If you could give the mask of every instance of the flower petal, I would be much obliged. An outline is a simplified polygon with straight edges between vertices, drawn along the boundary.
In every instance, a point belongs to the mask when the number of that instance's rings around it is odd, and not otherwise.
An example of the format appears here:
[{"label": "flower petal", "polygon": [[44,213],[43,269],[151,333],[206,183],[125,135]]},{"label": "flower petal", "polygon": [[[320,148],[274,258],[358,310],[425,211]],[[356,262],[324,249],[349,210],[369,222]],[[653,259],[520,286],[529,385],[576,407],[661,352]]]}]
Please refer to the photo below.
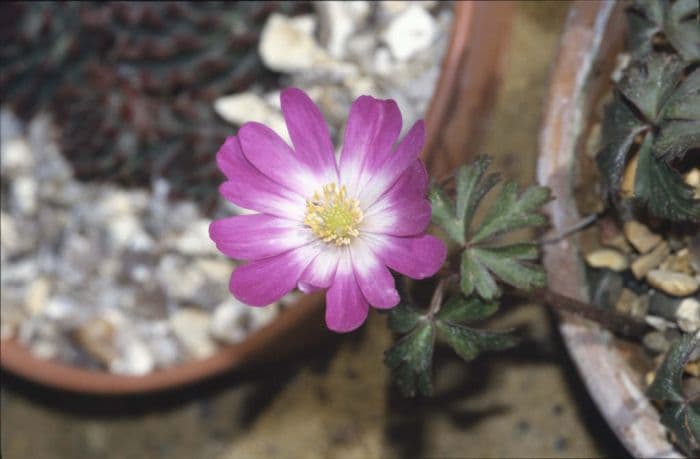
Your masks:
[{"label": "flower petal", "polygon": [[397,291],[395,287],[395,282],[393,277],[385,265],[372,251],[367,244],[361,240],[357,240],[352,246],[351,252],[353,269],[354,269],[356,279],[364,296],[371,306],[378,308],[385,309],[391,308],[397,305],[400,299]]},{"label": "flower petal", "polygon": [[[361,203],[365,208],[392,187],[408,168],[414,165],[424,144],[425,136],[425,129],[423,121],[419,120],[413,126],[398,145],[393,153],[379,166],[367,171],[367,178],[361,185],[358,197]],[[341,162],[341,176],[343,171]]]},{"label": "flower petal", "polygon": [[276,256],[252,261],[237,268],[232,274],[229,287],[233,295],[242,302],[252,306],[264,306],[276,301],[289,292],[296,286],[301,274],[311,261],[322,249],[321,243],[313,243]]},{"label": "flower petal", "polygon": [[240,207],[270,214],[299,221],[303,220],[305,213],[305,199],[300,195],[274,182],[260,172],[245,158],[239,140],[235,135],[227,139],[217,154],[217,163],[219,167],[229,179],[220,186],[219,191],[224,197]]},{"label": "flower petal", "polygon": [[264,214],[252,214],[225,218],[214,221],[210,226],[209,231],[210,237],[216,244],[218,249],[229,257],[239,259],[258,259],[270,257],[307,244],[313,241],[314,237],[308,228],[304,227],[301,223]]},{"label": "flower petal", "polygon": [[324,184],[323,177],[316,176],[311,170],[298,160],[293,151],[279,135],[265,125],[255,122],[250,122],[243,125],[239,131],[240,144],[247,160],[261,172],[275,182],[306,197],[312,196],[314,191],[318,189]]},{"label": "flower petal", "polygon": [[412,237],[398,237],[387,235],[381,235],[363,234],[363,239],[367,241],[372,249],[388,267],[400,273],[415,279],[421,279],[434,275],[440,268],[446,259],[446,247],[443,241],[431,235],[424,235]]},{"label": "flower petal", "polygon": [[281,92],[281,107],[294,148],[297,158],[312,170],[318,176],[323,178],[324,183],[338,182],[337,169],[334,151],[327,125],[319,109],[309,97],[304,92],[297,88],[288,88]]},{"label": "flower petal", "polygon": [[333,284],[327,292],[326,299],[326,310],[325,315],[328,328],[337,332],[348,332],[356,329],[363,324],[367,317],[369,306],[357,283],[349,257],[344,257],[339,263]]},{"label": "flower petal", "polygon": [[302,274],[300,280],[300,285],[307,289],[311,288],[320,289],[324,289],[330,287],[333,282],[339,260],[344,256],[347,256],[346,249],[338,248],[326,245],[320,253],[313,260]]},{"label": "flower petal", "polygon": [[356,196],[360,189],[361,183],[369,180],[368,173],[378,168],[392,154],[392,147],[400,133],[402,122],[401,115],[397,105],[393,100],[379,100],[369,96],[360,96],[352,105],[344,135],[344,141],[341,153],[339,171],[341,178],[341,183],[346,186],[351,196]]},{"label": "flower petal", "polygon": [[376,202],[369,208],[364,216],[361,228],[363,232],[387,234],[398,236],[410,236],[425,232],[430,222],[432,210],[430,201],[424,198],[409,196],[386,195]]}]

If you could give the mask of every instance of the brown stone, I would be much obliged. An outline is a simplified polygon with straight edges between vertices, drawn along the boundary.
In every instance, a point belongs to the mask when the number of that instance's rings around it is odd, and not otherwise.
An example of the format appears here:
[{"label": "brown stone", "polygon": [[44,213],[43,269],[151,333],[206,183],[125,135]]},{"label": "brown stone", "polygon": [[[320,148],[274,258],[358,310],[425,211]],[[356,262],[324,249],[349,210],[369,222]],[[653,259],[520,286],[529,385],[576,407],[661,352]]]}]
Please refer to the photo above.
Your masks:
[{"label": "brown stone", "polygon": [[630,243],[641,253],[646,253],[653,249],[658,244],[662,241],[662,238],[658,235],[649,230],[649,228],[643,224],[633,220],[625,223],[623,229],[625,235]]},{"label": "brown stone", "polygon": [[637,258],[631,265],[631,270],[637,279],[641,279],[645,277],[648,272],[657,267],[666,259],[669,253],[669,246],[665,241],[658,245],[650,252]]},{"label": "brown stone", "polygon": [[653,287],[673,296],[687,296],[692,294],[700,288],[700,284],[697,279],[685,274],[656,269],[649,272],[646,277],[647,282]]},{"label": "brown stone", "polygon": [[627,258],[624,254],[612,249],[600,249],[590,253],[586,257],[586,261],[591,267],[598,268],[606,268],[617,272],[624,271],[629,265]]}]

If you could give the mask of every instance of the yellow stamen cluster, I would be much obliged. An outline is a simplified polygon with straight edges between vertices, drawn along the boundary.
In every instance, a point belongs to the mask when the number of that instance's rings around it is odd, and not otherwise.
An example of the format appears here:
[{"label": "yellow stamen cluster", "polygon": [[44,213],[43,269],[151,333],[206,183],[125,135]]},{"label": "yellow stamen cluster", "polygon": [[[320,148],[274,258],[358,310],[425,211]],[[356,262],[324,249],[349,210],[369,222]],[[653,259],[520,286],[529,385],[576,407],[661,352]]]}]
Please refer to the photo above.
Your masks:
[{"label": "yellow stamen cluster", "polygon": [[326,243],[342,246],[350,244],[353,238],[359,236],[359,225],[363,218],[363,214],[359,206],[359,200],[348,197],[345,186],[338,187],[335,183],[330,183],[323,186],[322,191],[314,193],[311,199],[306,201],[306,212],[304,220],[305,225],[309,226],[314,234]]}]

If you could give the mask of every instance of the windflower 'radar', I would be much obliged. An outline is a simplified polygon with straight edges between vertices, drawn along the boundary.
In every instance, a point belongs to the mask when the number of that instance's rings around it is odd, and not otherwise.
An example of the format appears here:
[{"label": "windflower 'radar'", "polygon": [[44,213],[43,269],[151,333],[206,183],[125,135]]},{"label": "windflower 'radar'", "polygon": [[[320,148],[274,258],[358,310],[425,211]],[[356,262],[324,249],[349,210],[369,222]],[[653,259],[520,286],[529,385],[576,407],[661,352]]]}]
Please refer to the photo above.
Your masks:
[{"label": "windflower 'radar'", "polygon": [[281,93],[282,110],[292,142],[293,149],[267,126],[253,122],[243,125],[236,136],[229,137],[217,153],[218,166],[228,179],[220,188],[221,195],[235,204],[258,213],[219,219],[210,225],[210,236],[226,256],[249,261],[236,268],[231,277],[230,290],[242,302],[255,306],[271,304],[296,287],[305,292],[326,288],[326,324],[335,332],[353,331],[365,321],[370,306],[382,309],[392,308],[400,301],[390,269],[413,278],[423,278],[433,275],[445,261],[446,249],[443,241],[424,233],[431,219],[431,206],[427,197],[428,175],[418,156],[423,146],[425,133],[422,121],[417,122],[395,147],[403,122],[395,101],[362,96],[353,103],[346,128],[343,147],[337,162],[326,123],[318,108],[302,90],[290,88]]}]

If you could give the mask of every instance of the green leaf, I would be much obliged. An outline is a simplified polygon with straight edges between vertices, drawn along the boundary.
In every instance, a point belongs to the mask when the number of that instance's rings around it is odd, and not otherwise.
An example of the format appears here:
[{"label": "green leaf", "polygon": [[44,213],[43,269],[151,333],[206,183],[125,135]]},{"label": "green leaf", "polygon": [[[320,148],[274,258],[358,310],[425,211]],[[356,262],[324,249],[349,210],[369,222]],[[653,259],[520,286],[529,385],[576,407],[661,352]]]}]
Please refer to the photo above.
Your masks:
[{"label": "green leaf", "polygon": [[420,321],[423,316],[420,311],[410,304],[402,300],[397,306],[389,311],[388,325],[391,330],[398,333],[406,333],[413,329]]},{"label": "green leaf", "polygon": [[597,165],[605,182],[607,191],[616,195],[624,170],[629,152],[634,142],[636,136],[648,128],[643,122],[639,120],[625,102],[620,94],[616,93],[613,102],[606,106],[602,128],[603,148],[596,158]]},{"label": "green leaf", "polygon": [[[463,255],[463,270],[471,269],[473,273],[468,273],[468,278],[479,278],[485,275],[491,276],[489,271],[496,275],[499,279],[515,287],[528,291],[534,287],[543,287],[546,283],[546,275],[541,267],[524,261],[538,259],[538,249],[536,245],[524,243],[497,247],[473,247],[466,250]],[[487,289],[484,296],[479,289],[479,285],[490,285],[482,280],[475,285],[480,295],[487,299],[493,298],[492,293]]]},{"label": "green leaf", "polygon": [[474,214],[483,197],[500,181],[500,174],[494,173],[489,175],[482,181],[483,175],[491,163],[491,159],[484,156],[480,156],[475,160],[473,164],[462,166],[459,170],[457,176],[457,189],[456,216],[462,219],[464,230],[469,228]]},{"label": "green leaf", "polygon": [[664,402],[664,407],[661,417],[661,421],[673,434],[676,441],[686,452],[691,457],[700,452],[700,402],[697,397],[688,399],[683,392],[683,369],[693,351],[700,343],[700,332],[693,334],[687,334],[674,342],[657,372],[654,380],[646,393],[651,399]]},{"label": "green leaf", "polygon": [[657,156],[663,157],[666,162],[681,156],[688,150],[692,148],[700,148],[700,66],[690,73],[673,93],[665,105],[660,131],[656,138],[653,149]]},{"label": "green leaf", "polygon": [[529,188],[518,198],[517,184],[509,182],[504,185],[497,199],[484,219],[481,223],[479,228],[471,239],[471,243],[477,243],[505,232],[521,228],[541,226],[547,224],[547,219],[542,215],[537,213],[542,205],[550,200],[550,191],[548,187],[533,186]]},{"label": "green leaf", "polygon": [[384,362],[392,371],[394,379],[404,395],[411,397],[415,396],[417,388],[423,395],[430,395],[432,391],[432,385],[430,375],[435,337],[435,328],[431,322],[423,322],[414,328],[412,332],[404,336],[385,352]]},{"label": "green leaf", "polygon": [[640,149],[635,182],[634,195],[654,216],[676,220],[697,221],[700,217],[700,200],[694,199],[694,189],[683,182],[682,177],[662,160],[653,156],[651,148],[651,138],[649,135]]},{"label": "green leaf", "polygon": [[501,292],[495,280],[488,271],[487,268],[474,257],[469,254],[467,249],[462,254],[460,269],[461,282],[460,284],[463,295],[470,296],[475,290],[483,299],[490,300],[499,296]]},{"label": "green leaf", "polygon": [[461,358],[467,361],[473,360],[479,353],[484,351],[503,350],[511,347],[517,344],[517,338],[508,332],[498,332],[483,330],[479,330],[448,322],[438,322],[437,325],[439,336],[447,342]]},{"label": "green leaf", "polygon": [[463,220],[455,216],[451,202],[439,186],[433,184],[429,195],[432,207],[432,221],[446,232],[449,237],[463,246],[465,242],[464,227]]},{"label": "green leaf", "polygon": [[620,91],[652,124],[656,124],[662,114],[662,109],[672,93],[682,75],[684,64],[677,56],[657,53],[651,53],[643,59],[635,60],[627,69],[623,78],[617,86]]},{"label": "green leaf", "polygon": [[457,323],[469,322],[483,319],[490,316],[496,312],[499,306],[497,302],[487,302],[476,296],[467,297],[458,294],[451,297],[441,308],[437,315],[439,320]]},{"label": "green leaf", "polygon": [[685,400],[683,393],[682,384],[683,369],[691,354],[700,341],[697,334],[686,334],[675,342],[669,351],[657,372],[654,380],[647,391],[647,395],[654,400],[673,402],[681,402]]},{"label": "green leaf", "polygon": [[693,62],[700,60],[700,28],[697,22],[697,0],[677,0],[671,2],[667,0],[635,0],[628,16],[630,25],[630,48],[635,55],[642,55],[647,53],[655,47],[655,36],[660,34],[667,39],[670,44],[686,61]]}]

